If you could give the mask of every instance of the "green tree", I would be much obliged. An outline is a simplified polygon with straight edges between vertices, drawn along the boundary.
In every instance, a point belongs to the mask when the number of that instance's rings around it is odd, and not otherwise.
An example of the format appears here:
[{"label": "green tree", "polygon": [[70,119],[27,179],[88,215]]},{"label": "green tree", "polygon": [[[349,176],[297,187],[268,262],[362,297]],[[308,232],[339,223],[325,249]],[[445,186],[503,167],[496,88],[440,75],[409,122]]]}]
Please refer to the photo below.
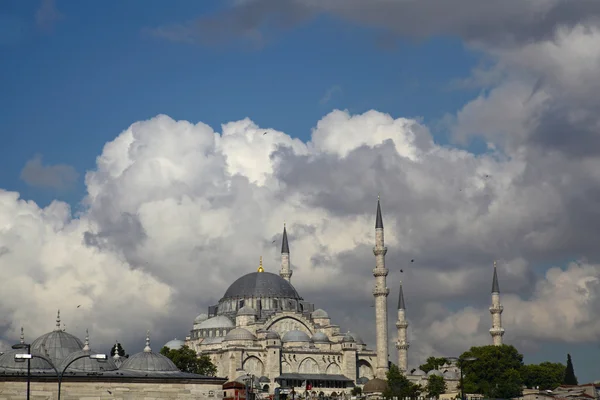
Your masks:
[{"label": "green tree", "polygon": [[351,390],[351,394],[354,396],[360,396],[362,394],[362,390],[361,387],[357,386],[356,386]]},{"label": "green tree", "polygon": [[521,378],[525,386],[532,389],[537,387],[541,390],[553,390],[560,385],[561,385],[565,375],[565,365],[561,363],[544,362],[539,364],[524,365],[521,369]]},{"label": "green tree", "polygon": [[[463,369],[464,383],[464,393],[478,393],[488,397],[500,397],[507,398],[520,397],[522,393],[522,382],[520,373],[523,365],[523,357],[514,346],[508,345],[504,345],[498,346],[491,345],[487,346],[473,347],[471,349],[460,356],[458,364]],[[466,360],[469,358],[475,358],[475,360]]]},{"label": "green tree", "polygon": [[429,397],[439,398],[440,395],[446,392],[447,386],[444,377],[440,376],[433,375],[428,378],[428,382],[425,391],[427,391]]},{"label": "green tree", "polygon": [[415,385],[408,380],[395,364],[391,363],[390,362],[387,374],[387,381],[388,387],[383,394],[384,397],[389,398],[397,397],[400,398],[414,398],[418,396],[422,389],[419,385]]},{"label": "green tree", "polygon": [[161,354],[167,357],[183,372],[193,373],[201,375],[212,376],[216,375],[216,366],[211,361],[208,355],[204,355],[198,356],[194,350],[185,345],[178,349],[171,349],[165,346],[160,351]]},{"label": "green tree", "polygon": [[566,385],[578,385],[578,381],[574,371],[573,363],[572,362],[571,356],[569,353],[567,356],[567,363],[562,383]]},{"label": "green tree", "polygon": [[119,356],[122,357],[128,358],[129,356],[125,351],[120,343],[117,342],[111,349],[110,353],[111,357],[115,357],[114,356],[118,351]]},{"label": "green tree", "polygon": [[436,369],[440,369],[443,365],[447,363],[447,359],[442,357],[436,357],[430,356],[432,357],[427,358],[426,362],[418,367],[418,368],[426,373],[427,373],[432,370]]}]

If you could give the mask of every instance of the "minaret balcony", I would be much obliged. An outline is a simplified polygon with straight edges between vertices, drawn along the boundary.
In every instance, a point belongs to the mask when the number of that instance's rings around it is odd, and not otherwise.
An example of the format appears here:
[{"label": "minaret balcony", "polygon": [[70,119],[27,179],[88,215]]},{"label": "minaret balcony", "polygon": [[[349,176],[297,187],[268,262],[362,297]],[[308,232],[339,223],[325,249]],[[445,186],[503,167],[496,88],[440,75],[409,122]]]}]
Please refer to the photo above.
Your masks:
[{"label": "minaret balcony", "polygon": [[382,255],[385,256],[387,252],[387,248],[386,246],[380,247],[375,246],[374,248],[373,246],[373,254],[376,256]]},{"label": "minaret balcony", "polygon": [[396,323],[396,327],[399,329],[406,329],[408,326],[409,325],[407,321],[399,321]]},{"label": "minaret balcony", "polygon": [[410,346],[408,343],[397,343],[396,346],[397,349],[400,350],[408,350]]},{"label": "minaret balcony", "polygon": [[492,313],[502,313],[503,311],[503,306],[501,305],[491,305],[493,306],[489,307],[489,311]]},{"label": "minaret balcony", "polygon": [[375,268],[374,267],[373,272],[374,277],[379,277],[384,276],[384,277],[388,275],[389,274],[389,270],[386,268]]},{"label": "minaret balcony", "polygon": [[489,331],[492,336],[503,336],[505,331],[503,328],[499,327],[494,327],[489,330]]},{"label": "minaret balcony", "polygon": [[389,294],[389,288],[383,288],[377,287],[373,289],[373,294],[375,297],[384,296],[388,296]]}]

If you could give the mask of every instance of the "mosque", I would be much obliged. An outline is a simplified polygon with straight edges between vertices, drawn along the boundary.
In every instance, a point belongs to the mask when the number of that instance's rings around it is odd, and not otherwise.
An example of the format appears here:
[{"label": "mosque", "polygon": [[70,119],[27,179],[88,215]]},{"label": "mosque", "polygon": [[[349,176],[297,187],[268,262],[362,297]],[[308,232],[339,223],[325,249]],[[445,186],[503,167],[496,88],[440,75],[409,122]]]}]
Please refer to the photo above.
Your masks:
[{"label": "mosque", "polygon": [[[264,271],[261,258],[257,271],[244,275],[231,284],[217,304],[208,307],[208,312],[195,317],[190,334],[185,340],[170,345],[180,346],[185,344],[200,354],[208,355],[217,369],[217,376],[226,376],[230,381],[242,376],[252,376],[264,392],[272,393],[276,386],[291,388],[303,394],[309,386],[312,394],[337,395],[349,392],[349,387],[365,385],[364,390],[374,389],[385,380],[388,369],[388,288],[385,281],[389,271],[385,265],[386,246],[380,201],[378,199],[375,226],[375,244],[373,251],[376,261],[373,271],[374,281],[376,347],[372,349],[354,332],[341,330],[330,318],[326,311],[303,299],[291,283],[290,251],[287,232],[284,224],[281,251],[281,268],[278,274]],[[450,362],[440,368],[426,373],[418,369],[407,369],[408,351],[406,308],[402,287],[400,283],[396,322],[397,334],[398,366],[410,381],[425,386],[430,375],[444,376],[450,391],[458,385],[460,371],[456,364]],[[490,332],[494,345],[501,345],[504,331],[501,325],[501,308],[497,273],[495,263],[492,290],[492,328]]]}]

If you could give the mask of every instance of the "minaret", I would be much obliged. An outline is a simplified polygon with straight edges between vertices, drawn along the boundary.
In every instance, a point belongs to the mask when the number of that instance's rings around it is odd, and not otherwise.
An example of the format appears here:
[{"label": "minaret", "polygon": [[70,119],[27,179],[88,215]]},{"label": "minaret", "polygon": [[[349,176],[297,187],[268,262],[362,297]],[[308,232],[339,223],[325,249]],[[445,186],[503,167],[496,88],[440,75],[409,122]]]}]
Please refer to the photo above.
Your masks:
[{"label": "minaret", "polygon": [[503,311],[503,307],[500,302],[500,292],[497,273],[496,261],[494,261],[493,283],[492,286],[492,304],[489,309],[492,316],[492,327],[489,331],[492,337],[493,341],[493,345],[497,346],[501,346],[504,333],[504,329],[502,328],[501,315]]},{"label": "minaret", "polygon": [[408,323],[406,319],[405,312],[405,303],[403,293],[402,281],[400,285],[398,307],[398,318],[396,324],[398,337],[396,347],[398,350],[398,366],[401,372],[405,374],[408,368],[407,363],[407,359],[409,344],[407,340],[407,331]]},{"label": "minaret", "polygon": [[284,224],[281,253],[281,265],[280,276],[290,283],[293,272],[290,267],[290,260],[289,247],[286,229],[285,222]]},{"label": "minaret", "polygon": [[373,270],[373,274],[375,278],[375,286],[373,290],[373,294],[375,298],[376,324],[376,348],[377,356],[376,377],[385,380],[388,369],[388,337],[387,298],[389,290],[386,285],[386,277],[389,271],[385,266],[385,257],[387,250],[384,244],[384,232],[379,195],[378,198],[375,230],[376,242],[373,251],[376,258],[376,266]]}]

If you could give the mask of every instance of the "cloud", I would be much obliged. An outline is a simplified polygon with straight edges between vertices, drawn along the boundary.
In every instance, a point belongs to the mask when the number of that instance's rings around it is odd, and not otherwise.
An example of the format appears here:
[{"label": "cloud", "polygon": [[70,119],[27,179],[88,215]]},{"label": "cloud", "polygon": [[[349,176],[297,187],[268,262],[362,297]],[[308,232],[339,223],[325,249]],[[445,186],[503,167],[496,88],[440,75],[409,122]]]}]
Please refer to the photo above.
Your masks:
[{"label": "cloud", "polygon": [[64,15],[56,7],[55,0],[41,0],[41,3],[39,7],[36,11],[35,16],[36,25],[43,31],[48,32],[52,32],[56,23],[63,19],[64,19]]},{"label": "cloud", "polygon": [[75,169],[71,166],[63,164],[51,165],[43,165],[41,155],[37,154],[32,159],[28,160],[21,172],[20,178],[30,186],[60,190],[66,190],[71,188],[76,182],[79,175]]},{"label": "cloud", "polygon": [[458,36],[468,42],[508,46],[546,39],[552,35],[557,27],[573,27],[583,21],[597,23],[600,15],[600,4],[594,0],[581,0],[574,2],[567,0],[509,0],[501,2],[490,0],[458,0],[451,2],[436,0],[414,0],[402,1],[374,0],[331,0],[327,1],[305,0],[251,0],[239,2],[215,14],[202,16],[192,21],[157,28],[153,30],[156,35],[171,40],[205,44],[220,43],[241,37],[263,37],[265,32],[289,30],[322,14],[329,14],[365,26],[385,29],[393,36],[423,38],[436,35],[449,35]]},{"label": "cloud", "polygon": [[327,89],[327,90],[323,96],[319,101],[320,105],[324,105],[330,102],[335,95],[338,94],[342,93],[342,89],[340,85],[335,85]]},{"label": "cloud", "polygon": [[[189,330],[194,317],[219,299],[237,277],[255,270],[260,256],[264,257],[266,270],[277,272],[282,224],[287,221],[295,285],[303,297],[326,309],[343,328],[355,330],[373,345],[372,277],[375,203],[378,191],[382,197],[387,240],[391,312],[396,301],[399,279],[403,279],[411,329],[411,363],[430,353],[457,354],[469,345],[488,343],[491,261],[502,256],[500,271],[507,335],[512,342],[590,341],[600,333],[600,328],[593,318],[599,299],[600,256],[596,243],[595,203],[572,195],[570,187],[597,187],[600,177],[571,160],[539,152],[520,157],[494,152],[479,155],[437,144],[426,126],[415,120],[394,117],[373,110],[357,116],[336,109],[318,121],[307,144],[273,129],[265,130],[248,119],[225,123],[217,133],[207,125],[174,120],[164,115],[134,123],[103,148],[94,168],[86,173],[85,211],[73,216],[68,205],[57,200],[44,209],[12,192],[0,191],[0,241],[5,249],[0,256],[0,290],[7,300],[0,303],[0,341],[17,341],[21,324],[30,338],[51,330],[58,307],[68,330],[81,336],[87,327],[100,349],[120,339],[130,353],[141,350],[145,329],[151,329],[155,348],[173,337],[183,337]],[[554,268],[541,278],[531,269],[539,262],[549,262],[567,254],[581,257],[580,263]],[[393,312],[390,316],[391,340],[394,336]]]}]

